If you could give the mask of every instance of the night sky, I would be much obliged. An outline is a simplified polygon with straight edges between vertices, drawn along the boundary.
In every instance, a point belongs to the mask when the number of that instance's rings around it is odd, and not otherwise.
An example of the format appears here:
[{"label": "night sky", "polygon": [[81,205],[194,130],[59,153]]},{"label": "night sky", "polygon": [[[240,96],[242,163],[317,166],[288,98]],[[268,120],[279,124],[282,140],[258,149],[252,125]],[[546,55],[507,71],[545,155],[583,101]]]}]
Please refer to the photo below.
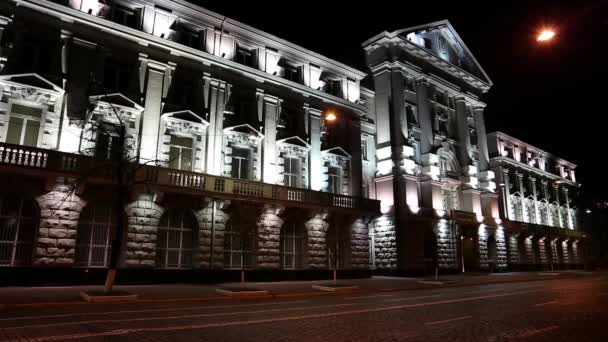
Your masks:
[{"label": "night sky", "polygon": [[[350,1],[327,7],[332,1],[218,1],[190,0],[208,9],[245,23],[367,72],[361,45],[363,41],[384,30],[390,31],[444,19],[449,20],[494,83],[493,87],[484,99],[487,104],[486,117],[488,132],[500,130],[579,165],[577,173],[585,197],[608,200],[608,179],[604,159],[607,152],[606,131],[608,98],[606,82],[608,71],[606,56],[608,38],[608,1],[550,1],[540,0],[518,1],[485,1],[480,3],[463,1],[372,1],[366,2]],[[535,41],[536,34],[543,25],[550,25],[558,32],[555,40],[542,46]]]}]

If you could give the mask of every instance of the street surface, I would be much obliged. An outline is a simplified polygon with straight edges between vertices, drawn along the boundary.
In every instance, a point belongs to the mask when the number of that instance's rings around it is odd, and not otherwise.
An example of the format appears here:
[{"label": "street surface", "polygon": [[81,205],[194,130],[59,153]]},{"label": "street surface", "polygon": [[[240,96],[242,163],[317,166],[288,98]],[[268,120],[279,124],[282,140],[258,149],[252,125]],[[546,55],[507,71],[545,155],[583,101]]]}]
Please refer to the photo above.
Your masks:
[{"label": "street surface", "polygon": [[35,308],[10,308],[0,312],[0,341],[186,341],[453,341],[608,341],[608,276],[590,276],[576,279],[559,279],[513,283],[364,294],[298,297],[276,300],[232,300],[208,302],[172,302],[116,304],[90,304]]}]

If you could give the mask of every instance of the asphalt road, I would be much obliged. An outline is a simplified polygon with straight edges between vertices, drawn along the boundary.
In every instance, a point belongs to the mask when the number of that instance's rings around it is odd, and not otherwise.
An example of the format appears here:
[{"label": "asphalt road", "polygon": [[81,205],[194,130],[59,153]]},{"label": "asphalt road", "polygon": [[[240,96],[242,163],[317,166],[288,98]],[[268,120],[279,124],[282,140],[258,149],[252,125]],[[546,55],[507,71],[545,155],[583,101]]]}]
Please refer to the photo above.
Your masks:
[{"label": "asphalt road", "polygon": [[100,305],[71,305],[63,307],[29,308],[11,309],[0,313],[0,341],[249,341],[509,341],[608,341],[608,276],[592,276],[581,278],[395,292],[308,297],[278,300],[255,300],[208,302],[106,304]]}]

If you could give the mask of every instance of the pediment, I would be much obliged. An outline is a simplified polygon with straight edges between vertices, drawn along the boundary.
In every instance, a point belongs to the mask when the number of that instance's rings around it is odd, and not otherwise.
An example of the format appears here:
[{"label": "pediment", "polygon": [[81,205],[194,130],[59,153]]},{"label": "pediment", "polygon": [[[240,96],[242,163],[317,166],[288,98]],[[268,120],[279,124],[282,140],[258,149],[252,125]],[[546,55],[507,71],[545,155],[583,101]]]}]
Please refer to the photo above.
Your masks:
[{"label": "pediment", "polygon": [[264,135],[260,132],[248,124],[243,124],[241,125],[240,125],[224,128],[224,132],[228,134],[232,132],[246,134],[260,138],[260,139],[264,137]]},{"label": "pediment", "polygon": [[322,151],[322,154],[330,154],[343,157],[350,158],[351,158],[351,155],[342,148],[340,147],[335,147],[333,148],[332,148]]},{"label": "pediment", "polygon": [[180,120],[200,124],[204,126],[208,126],[209,124],[208,122],[198,115],[190,110],[183,110],[179,111],[166,113],[161,116],[164,118],[168,118]]},{"label": "pediment", "polygon": [[48,91],[58,93],[62,93],[65,91],[63,89],[47,79],[37,74],[33,73],[27,73],[29,74],[24,74],[6,75],[0,76],[0,81],[4,81],[22,85],[29,87],[40,89],[44,91]]},{"label": "pediment", "polygon": [[302,147],[306,149],[310,149],[310,145],[305,141],[299,137],[297,136],[294,136],[283,139],[277,141],[277,144],[288,144],[297,146]]},{"label": "pediment", "polygon": [[443,20],[427,24],[408,28],[393,32],[410,42],[440,58],[436,62],[440,64],[449,64],[447,65],[441,65],[449,71],[465,79],[467,75],[462,72],[467,72],[491,86],[492,82],[469,49],[448,20]]},{"label": "pediment", "polygon": [[104,102],[108,103],[125,108],[128,108],[139,111],[143,111],[144,108],[124,95],[120,93],[113,93],[111,94],[91,96],[89,98],[89,102]]}]

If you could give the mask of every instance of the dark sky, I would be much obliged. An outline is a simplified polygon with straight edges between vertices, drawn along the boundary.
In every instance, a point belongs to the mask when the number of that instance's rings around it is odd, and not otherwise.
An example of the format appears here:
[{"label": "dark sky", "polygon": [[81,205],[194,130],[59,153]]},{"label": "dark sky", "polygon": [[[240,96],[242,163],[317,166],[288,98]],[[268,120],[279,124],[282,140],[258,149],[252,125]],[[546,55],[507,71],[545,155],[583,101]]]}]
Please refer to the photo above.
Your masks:
[{"label": "dark sky", "polygon": [[[605,82],[608,75],[608,0],[589,0],[548,1],[544,0],[467,2],[463,1],[357,1],[340,2],[334,1],[220,1],[190,0],[208,9],[240,21],[367,72],[361,47],[363,41],[384,30],[390,31],[442,19],[449,20],[494,83],[493,87],[484,99],[487,104],[486,117],[488,132],[500,130],[578,164],[577,175],[587,196],[608,199],[608,171],[602,166],[607,143],[608,87]],[[535,42],[535,34],[542,25],[553,25],[558,35],[552,43],[542,46]]]}]

